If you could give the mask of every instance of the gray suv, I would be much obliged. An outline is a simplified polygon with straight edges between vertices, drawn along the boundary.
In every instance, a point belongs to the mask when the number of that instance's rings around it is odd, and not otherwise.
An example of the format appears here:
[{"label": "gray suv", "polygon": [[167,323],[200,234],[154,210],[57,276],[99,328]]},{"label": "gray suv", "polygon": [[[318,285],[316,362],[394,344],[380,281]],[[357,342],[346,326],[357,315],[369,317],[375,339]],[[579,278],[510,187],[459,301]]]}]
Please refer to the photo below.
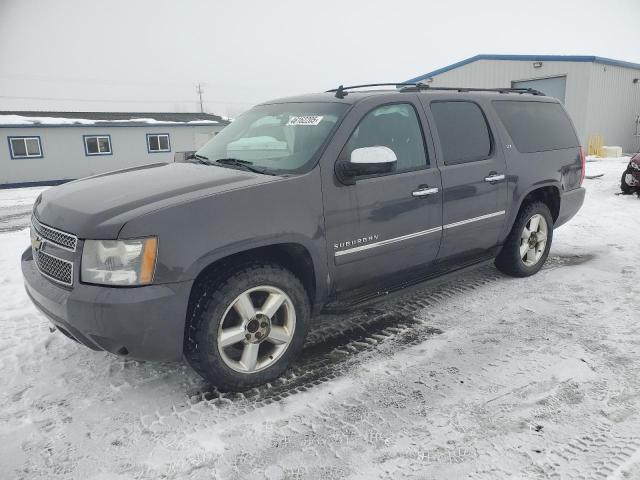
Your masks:
[{"label": "gray suv", "polygon": [[583,203],[584,156],[573,126],[560,102],[531,90],[438,89],[419,84],[367,91],[353,87],[266,102],[244,113],[185,161],[141,166],[75,181],[44,191],[34,204],[31,247],[22,255],[22,268],[29,297],[63,334],[93,349],[141,360],[174,361],[185,357],[198,373],[222,389],[241,390],[278,378],[301,350],[313,316],[328,307],[351,307],[386,292],[492,258],[503,273],[521,277],[537,273],[548,256],[554,230],[575,215]]}]

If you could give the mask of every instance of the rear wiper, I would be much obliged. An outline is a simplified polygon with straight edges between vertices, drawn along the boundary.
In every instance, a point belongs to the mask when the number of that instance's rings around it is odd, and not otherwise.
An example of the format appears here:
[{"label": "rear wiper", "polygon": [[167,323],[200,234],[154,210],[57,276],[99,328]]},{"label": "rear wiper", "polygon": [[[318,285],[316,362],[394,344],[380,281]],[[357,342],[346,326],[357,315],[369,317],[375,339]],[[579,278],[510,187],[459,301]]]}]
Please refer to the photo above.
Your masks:
[{"label": "rear wiper", "polygon": [[219,158],[221,159],[216,159],[214,163],[222,165],[227,165],[232,166],[239,167],[245,170],[260,174],[275,175],[275,173],[268,171],[268,170],[253,166],[253,162],[238,159],[234,158]]}]

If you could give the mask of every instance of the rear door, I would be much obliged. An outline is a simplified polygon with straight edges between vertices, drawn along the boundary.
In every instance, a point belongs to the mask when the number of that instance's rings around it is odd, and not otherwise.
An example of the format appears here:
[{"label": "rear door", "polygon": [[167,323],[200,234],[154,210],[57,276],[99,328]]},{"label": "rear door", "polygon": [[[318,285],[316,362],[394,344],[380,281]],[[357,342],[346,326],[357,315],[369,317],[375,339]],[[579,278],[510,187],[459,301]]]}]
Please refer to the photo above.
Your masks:
[{"label": "rear door", "polygon": [[[416,94],[395,94],[390,96],[374,96],[357,103],[342,124],[333,141],[337,155],[323,166],[323,189],[326,235],[328,244],[329,264],[334,286],[338,293],[360,287],[374,288],[377,283],[392,281],[394,273],[403,278],[412,271],[418,271],[436,259],[441,240],[442,204],[440,173],[434,161],[433,147],[423,128],[427,122]],[[354,185],[343,185],[335,176],[335,161],[348,160],[353,149],[373,146],[385,146],[393,150],[398,160],[395,171],[389,174],[357,178]]]},{"label": "rear door", "polygon": [[444,260],[459,257],[479,255],[496,245],[505,220],[507,198],[506,179],[506,164],[502,150],[495,140],[489,119],[481,105],[473,100],[432,100],[427,96],[421,96],[433,126],[436,148],[443,187],[443,241],[438,258]]}]

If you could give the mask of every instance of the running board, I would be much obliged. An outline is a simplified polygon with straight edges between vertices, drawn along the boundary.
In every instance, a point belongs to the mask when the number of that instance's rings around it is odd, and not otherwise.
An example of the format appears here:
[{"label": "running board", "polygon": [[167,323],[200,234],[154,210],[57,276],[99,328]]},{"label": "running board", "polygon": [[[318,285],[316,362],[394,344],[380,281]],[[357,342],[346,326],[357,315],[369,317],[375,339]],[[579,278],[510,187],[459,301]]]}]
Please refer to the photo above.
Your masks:
[{"label": "running board", "polygon": [[486,257],[459,265],[450,269],[438,270],[432,273],[421,276],[409,281],[393,286],[375,291],[363,292],[359,292],[350,297],[340,300],[333,301],[326,304],[321,313],[332,313],[330,314],[342,313],[357,308],[367,307],[396,297],[410,292],[414,290],[422,289],[427,286],[434,286],[447,282],[456,278],[462,274],[488,265],[492,265],[494,260],[493,256],[486,258]]}]

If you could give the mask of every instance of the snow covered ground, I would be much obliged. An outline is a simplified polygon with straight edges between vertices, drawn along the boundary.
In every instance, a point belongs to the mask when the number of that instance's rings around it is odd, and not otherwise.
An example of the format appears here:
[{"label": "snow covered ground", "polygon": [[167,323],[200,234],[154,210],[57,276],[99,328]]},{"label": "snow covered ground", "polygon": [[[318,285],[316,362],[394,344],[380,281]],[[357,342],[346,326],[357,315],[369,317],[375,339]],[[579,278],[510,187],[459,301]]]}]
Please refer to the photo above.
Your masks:
[{"label": "snow covered ground", "polygon": [[616,195],[627,158],[588,162],[588,175],[603,173],[603,177],[584,181],[589,193],[584,207],[574,220],[556,232],[549,262],[537,276],[525,279],[508,278],[487,266],[432,286],[414,288],[363,311],[320,318],[301,360],[280,382],[239,395],[219,394],[183,365],[138,363],[89,350],[50,330],[47,320],[34,309],[23,291],[19,262],[20,252],[28,245],[27,212],[39,189],[0,191],[0,478],[80,479],[177,478],[202,479],[352,479],[640,478],[640,198]]}]

